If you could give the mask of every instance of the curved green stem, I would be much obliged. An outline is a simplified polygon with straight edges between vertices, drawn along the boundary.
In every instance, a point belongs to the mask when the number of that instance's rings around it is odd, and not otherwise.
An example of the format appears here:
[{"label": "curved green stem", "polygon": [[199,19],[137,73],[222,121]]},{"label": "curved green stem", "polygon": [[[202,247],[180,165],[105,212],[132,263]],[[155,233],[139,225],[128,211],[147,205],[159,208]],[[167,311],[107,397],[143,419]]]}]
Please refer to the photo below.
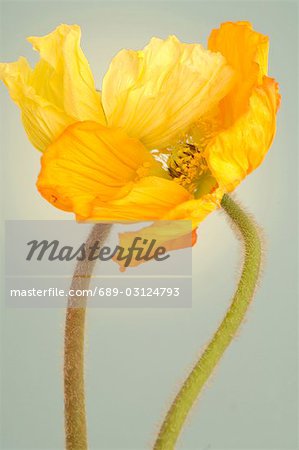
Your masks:
[{"label": "curved green stem", "polygon": [[255,290],[260,272],[261,262],[261,240],[258,229],[254,222],[228,195],[224,195],[221,205],[234,224],[242,238],[245,254],[241,277],[232,301],[231,305],[222,322],[203,353],[181,388],[169,410],[163,423],[153,450],[173,450],[183,426],[186,418],[203,387],[227,348],[236,334],[244,318],[247,311]]},{"label": "curved green stem", "polygon": [[[68,305],[66,315],[65,330],[64,353],[64,394],[65,416],[65,438],[67,450],[85,450],[88,448],[87,439],[84,382],[84,338],[85,326],[86,304],[87,298],[82,296],[74,296],[68,298]],[[95,260],[90,262],[87,258],[82,261],[78,261],[73,277],[70,289],[75,291],[89,288],[90,280],[95,264]],[[109,233],[111,225],[105,224],[95,224],[85,244],[86,250],[90,247],[97,241],[102,245]]]}]

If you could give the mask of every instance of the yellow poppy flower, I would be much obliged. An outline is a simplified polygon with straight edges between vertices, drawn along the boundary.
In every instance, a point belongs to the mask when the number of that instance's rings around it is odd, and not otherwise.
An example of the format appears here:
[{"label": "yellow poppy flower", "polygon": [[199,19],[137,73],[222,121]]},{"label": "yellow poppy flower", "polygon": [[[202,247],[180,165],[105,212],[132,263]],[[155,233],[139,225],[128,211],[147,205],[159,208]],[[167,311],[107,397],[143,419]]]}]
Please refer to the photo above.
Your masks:
[{"label": "yellow poppy flower", "polygon": [[103,81],[101,97],[95,88],[94,81],[87,62],[80,48],[80,27],[62,25],[46,37],[28,38],[42,58],[32,70],[25,59],[0,65],[0,77],[8,87],[11,96],[21,109],[24,126],[30,139],[37,148],[44,151],[37,186],[41,194],[58,208],[75,213],[79,220],[98,220],[135,221],[163,219],[168,220],[192,220],[193,228],[220,204],[223,193],[234,189],[244,177],[260,164],[271,144],[274,135],[279,98],[276,82],[267,76],[268,38],[254,31],[248,22],[224,23],[211,33],[207,50],[199,44],[184,44],[173,36],[163,40],[154,37],[142,51],[123,50],[114,57]]}]

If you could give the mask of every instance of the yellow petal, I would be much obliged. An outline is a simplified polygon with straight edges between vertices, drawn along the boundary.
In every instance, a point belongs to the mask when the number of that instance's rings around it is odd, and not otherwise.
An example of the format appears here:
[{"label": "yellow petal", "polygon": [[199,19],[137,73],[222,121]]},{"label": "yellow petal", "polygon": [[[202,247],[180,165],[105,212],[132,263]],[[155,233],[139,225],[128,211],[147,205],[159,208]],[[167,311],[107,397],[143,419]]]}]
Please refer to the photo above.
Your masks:
[{"label": "yellow petal", "polygon": [[21,109],[24,126],[29,138],[35,147],[42,151],[61,134],[66,127],[79,120],[92,120],[101,123],[105,123],[100,97],[95,88],[94,82],[89,65],[80,47],[80,40],[81,34],[80,27],[76,26],[60,25],[51,34],[41,37],[32,37],[28,38],[35,50],[39,51],[41,58],[32,71],[24,57],[14,63],[0,63],[0,77],[8,87],[11,97]]},{"label": "yellow petal", "polygon": [[163,220],[192,220],[192,228],[193,230],[212,212],[220,207],[221,200],[224,193],[221,188],[216,188],[212,193],[203,195],[200,199],[192,199],[178,205],[170,211],[163,216]]},{"label": "yellow petal", "polygon": [[120,129],[109,128],[94,122],[80,122],[69,127],[44,153],[41,161],[42,167],[37,183],[37,187],[43,196],[57,207],[61,209],[75,212],[78,216],[90,218],[95,202],[99,204],[105,204],[110,201],[127,195],[135,184],[140,178],[149,174],[163,174],[164,172],[159,164],[139,141],[129,137]]},{"label": "yellow petal", "polygon": [[32,45],[34,49],[40,53],[41,60],[36,66],[31,79],[32,83],[39,95],[46,98],[54,104],[61,107],[68,114],[74,117],[79,121],[90,120],[102,123],[105,123],[99,94],[96,90],[93,76],[87,60],[80,46],[81,31],[79,26],[60,25],[54,32],[42,37],[29,37],[28,40]]},{"label": "yellow petal", "polygon": [[[152,249],[152,255],[158,247],[163,246],[167,252],[189,247],[195,244],[197,238],[196,233],[197,227],[211,212],[220,207],[220,203],[224,192],[218,188],[211,194],[205,195],[198,199],[179,199],[176,193],[176,205],[167,211],[160,217],[162,220],[156,221],[149,226],[143,227],[137,231],[120,233],[119,238],[120,246],[126,249],[123,255],[126,255],[129,248],[136,237],[140,237],[149,241],[156,240],[155,244]],[[132,259],[130,263],[130,267],[137,266],[145,261]],[[120,261],[115,258],[114,259],[119,265],[121,270],[125,270],[124,261]],[[175,197],[175,191],[173,191],[171,199]],[[177,185],[173,181],[172,185]]]},{"label": "yellow petal", "polygon": [[13,63],[6,63],[0,64],[0,78],[7,86],[11,97],[20,108],[24,127],[31,142],[37,149],[43,151],[55,137],[59,135],[65,128],[73,122],[73,119],[62,110],[55,105],[49,102],[48,100],[37,95],[30,82],[30,78],[32,71],[25,58],[21,58]]},{"label": "yellow petal", "polygon": [[99,221],[102,220],[128,221],[142,221],[163,219],[165,215],[179,204],[183,203],[191,198],[190,193],[177,183],[167,179],[155,176],[147,176],[134,183],[129,193],[121,198],[116,200],[110,201],[106,203],[101,203],[95,200],[93,209],[90,215],[90,219]]},{"label": "yellow petal", "polygon": [[264,75],[267,75],[268,65],[268,59],[269,41],[268,37],[261,34],[252,29],[252,25],[248,22],[225,22],[219,28],[212,31],[208,43],[208,48],[215,52],[220,52],[235,71],[236,77],[234,86],[228,95],[222,101],[220,106],[222,113],[222,122],[224,126],[229,126],[248,108],[249,100],[252,90],[254,86],[262,83]]},{"label": "yellow petal", "polygon": [[207,162],[212,173],[221,188],[227,191],[231,191],[251,172],[261,164],[271,144],[274,137],[276,126],[276,115],[279,103],[280,97],[278,93],[278,85],[272,78],[265,77],[262,85],[255,88],[249,100],[249,110],[244,114],[229,128],[219,133],[206,149],[206,156]]},{"label": "yellow petal", "polygon": [[198,119],[217,104],[228,93],[233,81],[233,71],[228,65],[225,59],[221,54],[208,51],[198,44],[182,44],[174,35],[165,40],[153,38],[143,51],[122,50],[115,56],[103,81],[102,100],[108,124],[123,127],[129,135],[137,137],[150,149],[166,147],[175,138],[186,131],[194,121]]},{"label": "yellow petal", "polygon": [[[173,251],[190,247],[196,242],[196,230],[192,230],[192,226],[190,221],[184,220],[172,221],[156,221],[149,225],[134,231],[119,233],[119,244],[124,250],[122,256],[126,256],[135,239],[138,238],[138,243],[145,243],[148,247],[150,244],[150,252],[148,249],[148,257],[153,257],[159,247],[164,247],[167,253]],[[119,264],[121,270],[124,271],[128,267],[135,267],[145,262],[145,260],[140,259],[135,252],[131,257],[130,261],[120,260],[115,257],[112,259]]]}]

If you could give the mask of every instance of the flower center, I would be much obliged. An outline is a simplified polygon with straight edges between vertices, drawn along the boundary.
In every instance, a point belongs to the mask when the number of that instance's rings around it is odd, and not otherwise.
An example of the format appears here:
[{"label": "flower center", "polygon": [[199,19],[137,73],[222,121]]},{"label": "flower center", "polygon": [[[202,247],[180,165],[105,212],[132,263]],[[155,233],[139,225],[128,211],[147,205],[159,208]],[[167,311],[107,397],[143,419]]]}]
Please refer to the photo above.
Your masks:
[{"label": "flower center", "polygon": [[171,153],[167,161],[168,167],[168,172],[175,182],[180,184],[197,198],[203,194],[203,187],[205,191],[209,191],[213,186],[215,184],[209,170],[202,150],[199,149],[195,144],[186,142],[178,145],[171,149]]},{"label": "flower center", "polygon": [[174,181],[180,184],[197,198],[201,197],[203,194],[211,192],[216,187],[217,183],[213,177],[208,167],[205,157],[205,150],[208,143],[215,134],[217,128],[217,124],[216,120],[208,120],[210,121],[197,123],[195,127],[190,130],[190,134],[186,134],[182,140],[172,147],[168,149],[171,153],[167,160],[168,172]]}]

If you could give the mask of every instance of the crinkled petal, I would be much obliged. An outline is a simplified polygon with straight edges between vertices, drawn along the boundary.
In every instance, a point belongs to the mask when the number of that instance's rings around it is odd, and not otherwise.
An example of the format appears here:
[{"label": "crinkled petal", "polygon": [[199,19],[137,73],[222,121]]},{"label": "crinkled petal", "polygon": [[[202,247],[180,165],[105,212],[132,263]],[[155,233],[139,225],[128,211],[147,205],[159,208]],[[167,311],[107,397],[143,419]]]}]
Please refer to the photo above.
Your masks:
[{"label": "crinkled petal", "polygon": [[24,127],[29,139],[34,147],[42,151],[68,126],[75,120],[61,109],[46,99],[39,96],[31,85],[30,78],[32,71],[25,58],[21,58],[17,61],[12,63],[4,63],[0,64],[0,78],[7,86],[11,97],[20,108]]},{"label": "crinkled petal", "polygon": [[278,93],[278,86],[274,79],[265,77],[262,85],[255,88],[250,98],[248,111],[244,114],[229,128],[219,133],[206,149],[206,156],[207,162],[212,173],[221,188],[227,191],[231,191],[251,172],[261,164],[267,152],[270,147],[275,134],[276,124],[276,115],[279,104],[280,97]]},{"label": "crinkled petal", "polygon": [[80,46],[81,34],[81,30],[79,26],[75,25],[61,25],[51,33],[42,37],[29,37],[28,41],[32,44],[34,49],[40,53],[41,60],[36,66],[31,79],[32,84],[35,88],[38,94],[65,110],[67,114],[74,117],[79,121],[90,120],[102,123],[106,123],[104,117],[99,94],[96,90],[93,76],[87,60]]},{"label": "crinkled petal", "polygon": [[125,196],[129,193],[140,178],[149,174],[163,174],[164,172],[159,164],[139,141],[129,137],[120,129],[109,128],[94,122],[81,122],[70,126],[45,152],[41,160],[42,167],[37,182],[37,186],[41,194],[58,208],[74,212],[77,216],[90,217],[95,203],[102,204]]},{"label": "crinkled petal", "polygon": [[95,87],[93,77],[87,61],[80,47],[80,38],[81,34],[80,27],[76,26],[60,25],[51,34],[41,37],[32,37],[28,38],[35,50],[39,51],[41,60],[36,64],[35,69],[31,69],[26,60],[22,57],[17,62],[0,64],[0,77],[6,85],[12,98],[21,109],[24,126],[30,140],[36,148],[42,151],[60,135],[69,124],[82,120],[91,120],[101,123],[105,123],[105,119],[101,104],[100,96]]},{"label": "crinkled petal", "polygon": [[233,71],[221,54],[209,51],[198,44],[183,44],[173,35],[164,40],[153,37],[143,51],[122,50],[114,58],[104,78],[102,94],[102,101],[108,124],[123,127],[130,136],[138,137],[149,149],[162,148],[168,145],[179,135],[184,133],[194,121],[198,119],[215,106],[228,92],[232,85],[234,76]]},{"label": "crinkled petal", "polygon": [[268,59],[269,41],[268,37],[253,30],[252,25],[248,22],[225,22],[219,28],[212,31],[208,43],[208,48],[215,52],[220,52],[235,71],[236,77],[234,86],[228,95],[221,101],[220,106],[222,114],[222,125],[229,126],[242,114],[248,109],[249,99],[255,85],[262,84],[264,75],[267,75],[268,65]]}]

